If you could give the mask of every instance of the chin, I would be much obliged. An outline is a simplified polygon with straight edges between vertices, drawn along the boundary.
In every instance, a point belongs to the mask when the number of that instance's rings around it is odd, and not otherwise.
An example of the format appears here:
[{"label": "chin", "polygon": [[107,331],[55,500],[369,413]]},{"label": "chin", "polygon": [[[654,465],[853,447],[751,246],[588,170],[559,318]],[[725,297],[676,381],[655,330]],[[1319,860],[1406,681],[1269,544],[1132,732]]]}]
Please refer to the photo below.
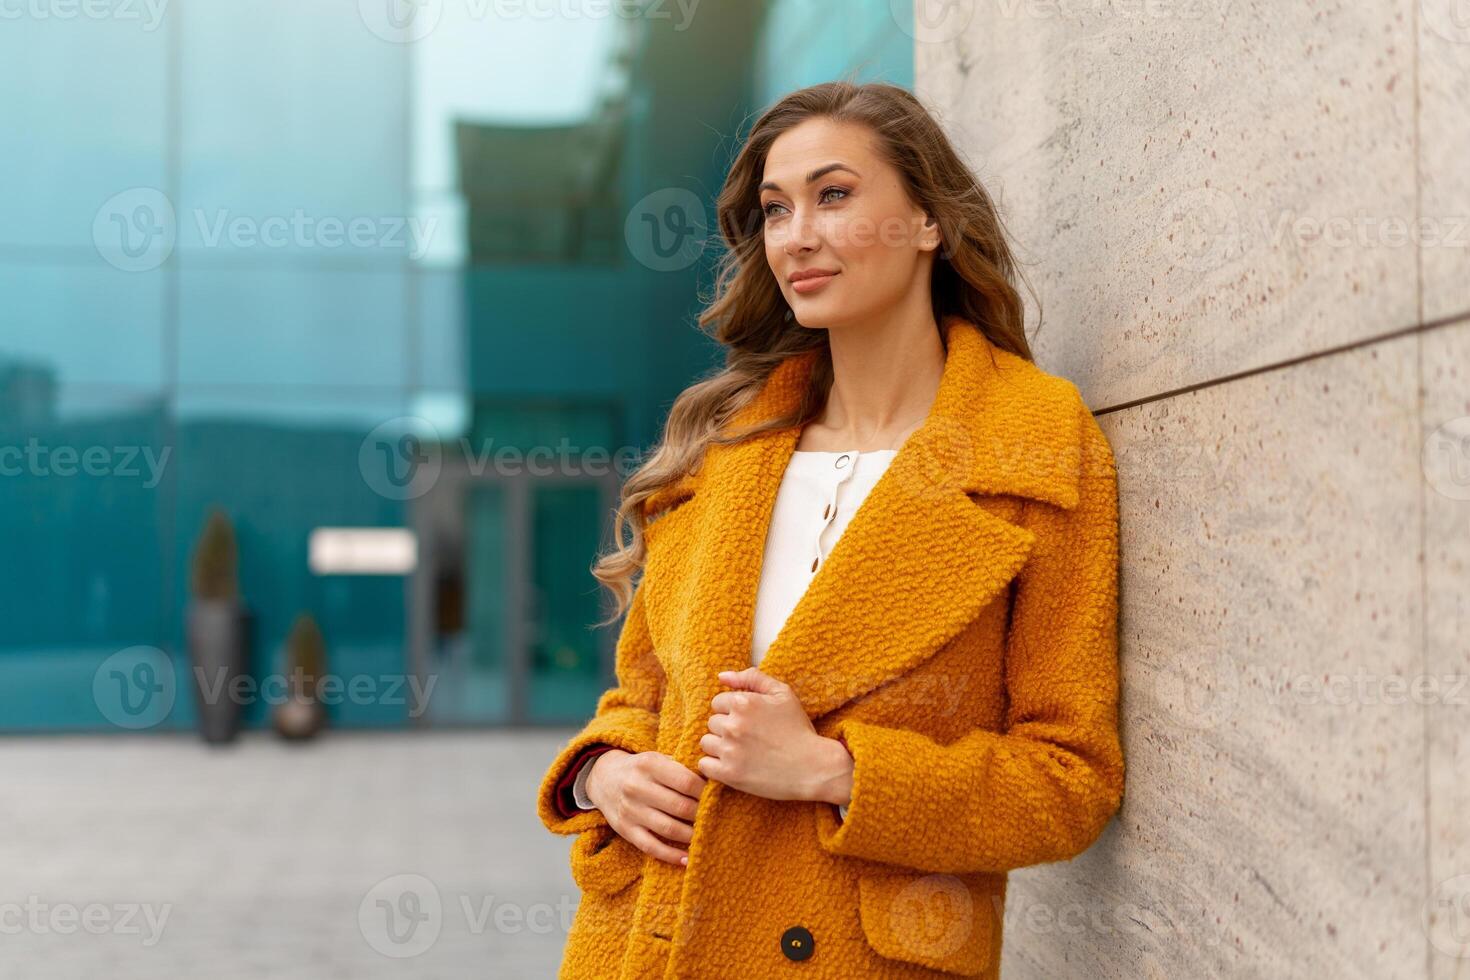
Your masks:
[{"label": "chin", "polygon": [[793,306],[794,315],[793,322],[809,329],[830,329],[842,322],[842,317],[833,310],[820,303],[806,303],[799,307]]}]

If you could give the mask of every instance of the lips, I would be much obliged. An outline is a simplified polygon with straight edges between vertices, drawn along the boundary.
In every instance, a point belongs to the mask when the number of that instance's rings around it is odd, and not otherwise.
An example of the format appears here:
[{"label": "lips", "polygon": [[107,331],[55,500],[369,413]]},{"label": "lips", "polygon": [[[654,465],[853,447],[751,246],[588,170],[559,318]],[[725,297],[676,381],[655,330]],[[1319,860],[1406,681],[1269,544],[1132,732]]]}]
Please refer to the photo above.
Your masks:
[{"label": "lips", "polygon": [[805,294],[813,292],[822,288],[834,279],[838,273],[830,270],[803,270],[792,274],[789,278],[793,290],[799,294]]}]

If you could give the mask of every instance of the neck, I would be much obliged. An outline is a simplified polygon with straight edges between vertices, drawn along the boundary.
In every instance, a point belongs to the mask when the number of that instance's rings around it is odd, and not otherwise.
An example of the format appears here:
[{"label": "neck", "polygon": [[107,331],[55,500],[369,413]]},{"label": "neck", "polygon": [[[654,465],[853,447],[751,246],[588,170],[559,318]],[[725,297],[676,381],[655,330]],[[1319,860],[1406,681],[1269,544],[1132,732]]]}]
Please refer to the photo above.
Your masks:
[{"label": "neck", "polygon": [[911,316],[885,317],[869,325],[846,326],[828,331],[833,367],[833,383],[823,412],[807,429],[813,429],[805,449],[827,444],[867,451],[899,447],[909,434],[920,426],[930,410],[939,387],[945,361],[945,349],[927,300],[921,312]]}]

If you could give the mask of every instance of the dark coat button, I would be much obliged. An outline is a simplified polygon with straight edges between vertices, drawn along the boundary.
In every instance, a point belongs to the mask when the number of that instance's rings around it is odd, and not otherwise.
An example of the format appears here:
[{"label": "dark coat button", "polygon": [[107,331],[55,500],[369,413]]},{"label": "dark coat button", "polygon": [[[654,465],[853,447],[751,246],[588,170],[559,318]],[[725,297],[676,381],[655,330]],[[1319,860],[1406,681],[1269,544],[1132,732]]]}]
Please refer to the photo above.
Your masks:
[{"label": "dark coat button", "polygon": [[814,940],[810,931],[801,926],[793,926],[785,931],[781,938],[781,945],[782,951],[786,957],[794,961],[800,961],[808,959],[814,953]]}]

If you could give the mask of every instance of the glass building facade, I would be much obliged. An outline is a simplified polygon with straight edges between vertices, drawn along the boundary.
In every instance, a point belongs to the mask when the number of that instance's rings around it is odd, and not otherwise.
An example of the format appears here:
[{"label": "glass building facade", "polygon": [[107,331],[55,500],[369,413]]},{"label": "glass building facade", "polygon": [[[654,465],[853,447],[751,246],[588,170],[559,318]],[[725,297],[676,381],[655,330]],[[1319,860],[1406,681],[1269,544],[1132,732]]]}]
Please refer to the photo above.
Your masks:
[{"label": "glass building facade", "polygon": [[[691,324],[710,251],[680,259],[637,241],[639,216],[665,221],[673,200],[709,209],[740,120],[786,90],[860,67],[864,76],[912,84],[912,48],[889,2],[855,4],[837,19],[811,2],[704,6],[684,30],[646,18],[576,18],[557,23],[487,21],[478,7],[435,3],[432,26],[379,16],[373,4],[160,0],[156,3],[34,8],[0,27],[0,78],[13,96],[0,105],[0,539],[0,731],[117,730],[103,680],[134,650],[154,650],[172,666],[177,694],[152,730],[188,729],[196,723],[185,631],[192,557],[210,511],[226,512],[237,536],[240,592],[249,614],[249,673],[259,681],[282,668],[282,643],[301,612],[320,624],[332,673],[362,686],[330,707],[334,727],[570,723],[588,715],[610,679],[613,628],[591,628],[608,609],[588,566],[610,541],[618,481],[654,437],[671,398],[717,356]],[[313,569],[309,542],[318,528],[410,529],[417,547],[412,569],[384,574]],[[268,702],[247,705],[247,725],[267,724]]]}]

